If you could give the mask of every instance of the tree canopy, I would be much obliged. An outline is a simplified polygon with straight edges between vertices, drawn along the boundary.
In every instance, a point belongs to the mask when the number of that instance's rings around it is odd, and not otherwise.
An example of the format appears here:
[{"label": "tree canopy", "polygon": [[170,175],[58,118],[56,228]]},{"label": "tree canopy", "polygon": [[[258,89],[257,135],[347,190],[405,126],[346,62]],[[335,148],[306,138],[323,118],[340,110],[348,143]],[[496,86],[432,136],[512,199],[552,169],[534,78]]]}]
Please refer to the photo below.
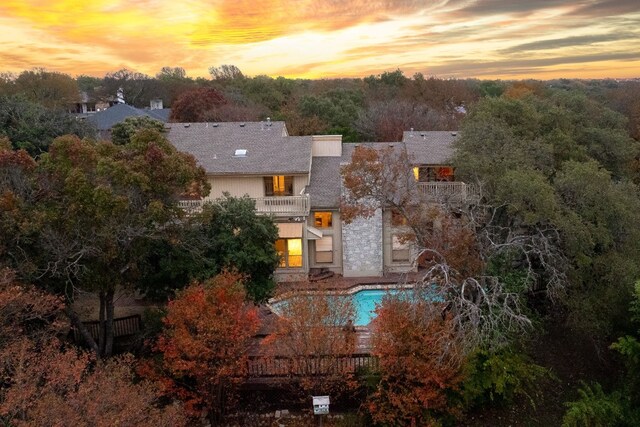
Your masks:
[{"label": "tree canopy", "polygon": [[[209,192],[203,169],[197,167],[193,156],[180,153],[157,132],[146,130],[134,135],[131,143],[124,146],[86,141],[73,136],[59,137],[52,145],[49,152],[43,155],[35,166],[26,164],[20,173],[29,179],[4,181],[3,194],[12,201],[2,212],[3,221],[12,232],[8,237],[9,260],[22,274],[71,299],[75,287],[99,294],[101,303],[101,319],[106,320],[105,331],[98,344],[87,337],[96,353],[110,355],[112,342],[113,298],[116,287],[135,287],[144,253],[141,249],[149,241],[179,230],[179,219],[186,214],[177,206],[178,197],[190,192],[198,196]],[[17,183],[28,188],[21,191]]]}]

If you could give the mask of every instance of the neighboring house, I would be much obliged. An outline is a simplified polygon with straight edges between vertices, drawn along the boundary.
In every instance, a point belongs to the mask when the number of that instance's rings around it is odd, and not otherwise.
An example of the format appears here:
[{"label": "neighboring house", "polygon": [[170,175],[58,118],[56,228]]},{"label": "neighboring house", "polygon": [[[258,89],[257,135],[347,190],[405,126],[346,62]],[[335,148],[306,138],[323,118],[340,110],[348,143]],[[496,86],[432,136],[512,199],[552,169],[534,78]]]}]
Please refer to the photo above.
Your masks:
[{"label": "neighboring house", "polygon": [[[346,277],[381,276],[386,272],[405,272],[415,270],[413,250],[396,235],[403,232],[403,225],[396,221],[391,211],[379,210],[370,218],[357,220],[345,225],[340,218],[340,202],[342,190],[341,165],[348,163],[357,144],[343,144],[341,135],[289,136],[284,122],[268,122],[172,123],[167,125],[169,139],[179,150],[192,154],[206,171],[212,188],[210,195],[204,200],[184,200],[181,205],[187,209],[198,209],[204,202],[218,198],[226,192],[233,196],[247,195],[255,200],[258,213],[272,216],[279,230],[279,238],[275,245],[283,260],[275,274],[280,281],[306,279],[310,271],[328,270]],[[392,147],[407,151],[414,167],[413,172],[418,182],[418,190],[437,201],[440,196],[466,195],[468,185],[455,181],[453,168],[447,163],[452,153],[451,145],[457,134],[450,132],[405,132],[402,143],[369,143],[363,144],[375,148]]]},{"label": "neighboring house", "polygon": [[105,139],[109,139],[112,127],[116,124],[121,122],[129,117],[143,116],[147,116],[166,123],[169,119],[171,109],[167,108],[162,108],[162,102],[158,100],[151,100],[151,107],[161,107],[159,108],[140,109],[123,103],[118,103],[110,107],[87,116],[86,120],[94,125],[98,132],[99,137]]},{"label": "neighboring house", "polygon": [[115,101],[111,100],[101,100],[93,98],[86,91],[80,91],[80,101],[69,106],[68,112],[78,118],[84,119],[96,112],[102,111],[114,105]]}]

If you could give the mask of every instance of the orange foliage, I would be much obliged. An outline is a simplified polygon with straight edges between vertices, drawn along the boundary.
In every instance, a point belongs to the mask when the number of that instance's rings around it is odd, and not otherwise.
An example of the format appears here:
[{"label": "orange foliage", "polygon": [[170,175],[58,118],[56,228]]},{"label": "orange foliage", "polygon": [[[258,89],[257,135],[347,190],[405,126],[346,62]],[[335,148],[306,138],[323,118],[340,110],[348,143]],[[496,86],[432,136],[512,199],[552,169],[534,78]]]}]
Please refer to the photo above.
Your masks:
[{"label": "orange foliage", "polygon": [[421,263],[429,265],[433,262],[439,263],[446,262],[461,279],[468,277],[474,277],[483,271],[484,265],[480,252],[480,247],[475,231],[461,219],[457,219],[440,213],[434,225],[427,230],[422,235],[424,241],[420,242],[422,247],[429,248],[421,259]]},{"label": "orange foliage", "polygon": [[460,369],[462,356],[457,334],[450,319],[442,316],[442,307],[438,304],[419,299],[410,299],[406,296],[387,296],[376,310],[377,316],[373,321],[373,339],[374,353],[379,359],[381,380],[376,391],[366,404],[375,422],[387,425],[436,425],[434,415],[458,415],[459,409],[448,400],[448,393],[457,388],[462,378]]},{"label": "orange foliage", "polygon": [[0,376],[2,383],[0,390],[0,420],[16,426],[50,425],[97,426],[129,425],[144,426],[183,426],[186,422],[181,407],[172,405],[164,408],[156,406],[159,393],[156,385],[148,381],[134,383],[131,369],[134,359],[130,356],[102,363],[96,362],[93,355],[67,346],[56,337],[62,334],[67,323],[62,321],[63,303],[59,298],[15,282],[11,273],[3,269],[0,274]]},{"label": "orange foliage", "polygon": [[162,353],[162,363],[158,366],[148,364],[142,368],[143,375],[155,377],[161,380],[167,393],[178,397],[184,401],[189,411],[194,415],[206,408],[210,414],[220,414],[231,397],[232,385],[239,382],[247,367],[247,351],[251,340],[257,331],[259,324],[257,309],[246,304],[243,283],[244,277],[238,273],[226,271],[204,283],[195,283],[188,287],[174,300],[169,303],[167,314],[163,321],[165,328],[154,349]]},{"label": "orange foliage", "polygon": [[274,332],[263,341],[268,357],[287,358],[290,362],[290,373],[293,378],[291,384],[299,385],[305,399],[310,394],[318,395],[329,394],[336,397],[357,387],[353,370],[343,360],[355,353],[355,329],[353,325],[355,310],[351,299],[321,291],[311,293],[295,295],[282,302],[278,311],[280,315],[276,320]]},{"label": "orange foliage", "polygon": [[504,97],[514,99],[520,99],[524,98],[529,95],[542,95],[544,89],[544,85],[542,82],[530,81],[517,81],[512,84],[507,88],[503,94]]}]

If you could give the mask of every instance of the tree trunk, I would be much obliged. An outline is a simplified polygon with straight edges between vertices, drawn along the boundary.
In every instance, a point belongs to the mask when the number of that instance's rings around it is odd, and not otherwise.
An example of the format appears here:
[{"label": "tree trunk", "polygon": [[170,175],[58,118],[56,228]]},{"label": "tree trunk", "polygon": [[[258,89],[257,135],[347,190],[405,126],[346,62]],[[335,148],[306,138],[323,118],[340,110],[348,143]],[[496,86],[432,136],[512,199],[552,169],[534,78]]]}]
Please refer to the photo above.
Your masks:
[{"label": "tree trunk", "polygon": [[73,326],[78,329],[78,330],[85,341],[98,356],[100,356],[100,348],[98,344],[93,338],[88,330],[85,326],[81,321],[78,315],[70,307],[66,306],[64,311],[67,316],[70,320]]},{"label": "tree trunk", "polygon": [[99,295],[99,344],[98,342],[99,348],[99,356],[102,356],[104,354],[106,338],[105,315],[105,301],[106,297],[104,292],[100,292]]},{"label": "tree trunk", "polygon": [[107,357],[111,356],[113,350],[114,330],[114,296],[115,292],[112,290],[110,290],[105,293],[105,306],[106,310],[105,329],[105,344],[103,353],[103,357]]}]

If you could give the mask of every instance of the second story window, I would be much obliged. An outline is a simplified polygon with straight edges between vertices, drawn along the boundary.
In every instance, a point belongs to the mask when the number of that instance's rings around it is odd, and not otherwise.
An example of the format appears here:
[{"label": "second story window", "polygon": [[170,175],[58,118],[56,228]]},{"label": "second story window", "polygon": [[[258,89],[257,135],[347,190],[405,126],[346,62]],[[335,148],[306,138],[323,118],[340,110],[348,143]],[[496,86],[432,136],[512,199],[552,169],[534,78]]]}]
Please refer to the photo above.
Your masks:
[{"label": "second story window", "polygon": [[454,181],[454,171],[453,167],[447,166],[420,166],[413,168],[413,173],[416,181],[423,182],[431,182]]},{"label": "second story window", "polygon": [[315,212],[314,215],[314,223],[315,227],[322,228],[331,228],[332,226],[332,213],[330,212]]},{"label": "second story window", "polygon": [[293,176],[270,176],[268,177],[264,177],[264,182],[265,196],[293,196]]}]

